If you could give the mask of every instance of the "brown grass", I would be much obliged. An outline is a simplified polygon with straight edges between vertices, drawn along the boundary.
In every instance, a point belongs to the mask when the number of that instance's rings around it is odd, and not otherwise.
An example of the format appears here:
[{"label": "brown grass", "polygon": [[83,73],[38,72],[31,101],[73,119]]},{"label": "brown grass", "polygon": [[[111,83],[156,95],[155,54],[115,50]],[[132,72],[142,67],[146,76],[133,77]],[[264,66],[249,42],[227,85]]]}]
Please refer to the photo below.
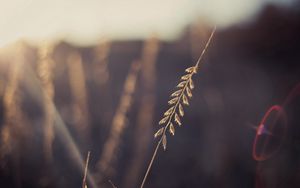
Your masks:
[{"label": "brown grass", "polygon": [[77,132],[80,137],[81,141],[84,141],[86,145],[87,144],[89,140],[89,121],[88,102],[86,82],[86,79],[82,60],[81,56],[78,52],[74,52],[69,55],[69,56],[67,60],[67,64],[69,77],[69,81],[70,85],[72,101],[71,107],[72,113],[72,119]]},{"label": "brown grass", "polygon": [[52,162],[53,160],[53,149],[52,147],[55,135],[54,134],[54,112],[52,106],[52,100],[53,102],[55,91],[54,93],[53,75],[53,71],[55,64],[55,63],[51,57],[53,51],[54,45],[45,43],[38,49],[38,53],[39,57],[37,68],[38,75],[41,81],[43,99],[44,103],[44,107],[43,105],[45,115],[44,122],[44,150],[46,162]]},{"label": "brown grass", "polygon": [[121,136],[126,126],[126,115],[130,108],[133,100],[133,96],[132,96],[135,91],[136,87],[137,78],[140,68],[140,62],[135,60],[132,64],[124,85],[123,91],[120,102],[113,119],[111,128],[110,133],[108,139],[105,143],[101,156],[96,166],[97,170],[96,175],[97,180],[101,187],[103,177],[109,177],[113,174],[114,164],[113,164],[117,151],[119,145],[121,140]]},{"label": "brown grass", "polygon": [[6,153],[10,153],[13,148],[16,144],[17,132],[19,132],[18,127],[20,126],[19,122],[22,122],[23,116],[22,112],[20,108],[20,97],[18,94],[19,88],[19,84],[22,77],[22,69],[24,62],[23,52],[24,48],[22,42],[17,45],[18,51],[15,59],[14,57],[14,62],[10,62],[10,69],[8,75],[8,79],[7,83],[3,97],[4,109],[5,109],[4,126],[2,132],[2,147],[1,151],[2,155]]},{"label": "brown grass", "polygon": [[111,46],[112,46],[111,42],[106,39],[103,39],[93,50],[93,60],[91,66],[91,71],[92,81],[95,85],[95,90],[97,94],[97,101],[99,101],[99,104],[95,104],[94,106],[96,110],[97,111],[101,111],[101,114],[99,114],[99,121],[104,125],[110,126],[112,119],[114,115],[114,108],[112,104],[112,100],[111,89],[112,85],[110,82],[110,73],[108,68],[109,62],[109,55],[111,51]]},{"label": "brown grass", "polygon": [[94,52],[95,59],[92,65],[92,70],[93,80],[98,84],[101,86],[105,85],[107,82],[109,78],[108,63],[108,56],[110,52],[111,48],[111,44],[109,41],[105,40],[104,40],[95,47]]},{"label": "brown grass", "polygon": [[23,42],[19,42],[17,45],[16,50],[17,53],[12,57],[13,61],[8,63],[10,63],[10,69],[8,75],[8,82],[5,89],[5,92],[3,96],[3,100],[5,112],[4,117],[4,125],[1,131],[1,158],[7,155],[11,155],[14,170],[16,172],[14,176],[16,187],[21,187],[20,157],[21,147],[20,149],[22,140],[25,140],[26,135],[28,132],[29,126],[27,129],[22,125],[26,123],[21,108],[21,98],[19,94],[20,81],[21,81],[23,74],[23,65],[25,62],[25,48]]},{"label": "brown grass", "polygon": [[145,41],[144,47],[142,52],[141,63],[141,74],[140,83],[142,83],[140,86],[141,91],[141,95],[139,111],[137,115],[137,127],[135,133],[136,137],[134,142],[135,144],[133,153],[133,157],[129,166],[127,172],[125,176],[125,181],[123,185],[125,187],[136,187],[138,175],[141,174],[142,166],[148,150],[146,146],[149,145],[150,141],[152,138],[151,131],[152,133],[153,118],[154,114],[155,102],[156,101],[154,92],[156,81],[156,60],[158,55],[159,49],[159,41],[156,37],[152,37]]}]

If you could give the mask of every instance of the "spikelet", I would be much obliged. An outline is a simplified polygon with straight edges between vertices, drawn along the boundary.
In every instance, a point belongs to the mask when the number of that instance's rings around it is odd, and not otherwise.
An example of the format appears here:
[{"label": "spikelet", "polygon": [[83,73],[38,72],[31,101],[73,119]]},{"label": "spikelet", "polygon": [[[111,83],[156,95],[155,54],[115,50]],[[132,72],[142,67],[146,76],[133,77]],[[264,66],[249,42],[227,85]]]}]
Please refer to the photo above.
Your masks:
[{"label": "spikelet", "polygon": [[185,72],[190,73],[196,73],[196,70],[194,66],[192,67],[188,67],[190,68],[185,69]]},{"label": "spikelet", "polygon": [[179,96],[182,90],[181,88],[180,90],[178,90],[172,93],[171,96],[171,97],[175,97]]},{"label": "spikelet", "polygon": [[194,89],[194,84],[192,79],[190,77],[190,80],[189,85],[190,89]]},{"label": "spikelet", "polygon": [[180,82],[177,86],[179,88],[181,88],[185,86],[186,81],[184,81]]},{"label": "spikelet", "polygon": [[190,90],[189,87],[187,87],[186,92],[188,97],[191,98],[192,96],[191,88]]},{"label": "spikelet", "polygon": [[181,80],[185,80],[189,79],[190,75],[188,74],[183,76],[182,75]]},{"label": "spikelet", "polygon": [[183,94],[182,98],[183,104],[188,105],[189,105],[188,99],[187,98],[185,94]]},{"label": "spikelet", "polygon": [[168,101],[168,104],[171,105],[177,103],[178,99],[178,97],[176,97]]},{"label": "spikelet", "polygon": [[159,121],[159,125],[161,125],[165,123],[166,123],[169,118],[169,116],[167,116],[163,118]]},{"label": "spikelet", "polygon": [[173,124],[171,122],[170,124],[169,131],[174,137],[175,133],[175,129]]},{"label": "spikelet", "polygon": [[162,137],[162,142],[164,150],[166,150],[167,140],[165,133]]},{"label": "spikelet", "polygon": [[182,118],[184,116],[184,112],[183,107],[180,103],[179,106],[179,113]]},{"label": "spikelet", "polygon": [[167,116],[171,114],[173,109],[174,109],[174,106],[170,108],[164,113],[164,116]]},{"label": "spikelet", "polygon": [[181,121],[178,114],[176,112],[175,115],[174,121],[180,126],[181,125]]},{"label": "spikelet", "polygon": [[155,134],[154,136],[155,138],[161,135],[162,135],[162,134],[164,130],[164,128],[160,128]]}]

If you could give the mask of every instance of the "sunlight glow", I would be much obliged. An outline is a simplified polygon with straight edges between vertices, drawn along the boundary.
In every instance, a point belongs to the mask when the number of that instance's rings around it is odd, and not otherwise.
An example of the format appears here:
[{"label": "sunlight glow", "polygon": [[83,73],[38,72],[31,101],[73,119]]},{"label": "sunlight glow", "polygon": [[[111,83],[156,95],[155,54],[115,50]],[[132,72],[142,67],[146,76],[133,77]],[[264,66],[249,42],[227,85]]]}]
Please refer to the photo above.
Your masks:
[{"label": "sunlight glow", "polygon": [[123,1],[111,0],[91,0],[87,1],[79,0],[67,0],[63,1],[55,0],[14,0],[8,1],[0,0],[0,46],[16,40],[20,38],[28,38],[34,40],[64,38],[79,44],[87,44],[96,43],[102,37],[125,39],[126,38],[145,38],[155,31],[163,39],[172,39],[179,35],[184,27],[194,20],[200,17],[205,20],[217,25],[223,27],[248,19],[256,13],[263,4],[270,1],[278,3],[289,2],[293,0],[267,0],[263,1],[259,0],[199,0],[167,0],[163,1],[157,0],[148,1],[132,0]]},{"label": "sunlight glow", "polygon": [[[80,152],[73,138],[67,128],[59,113],[58,112],[56,107],[54,103],[52,101],[51,106],[53,108],[54,114],[54,127],[56,135],[58,138],[64,145],[69,154],[69,156],[76,164],[80,171],[84,171],[85,164]],[[28,75],[24,81],[27,90],[34,98],[36,103],[43,104],[42,92],[42,88],[33,70],[28,66],[25,67],[26,75]],[[96,186],[94,178],[91,176],[89,172],[87,174],[87,179],[89,183],[91,188],[95,188]]]}]

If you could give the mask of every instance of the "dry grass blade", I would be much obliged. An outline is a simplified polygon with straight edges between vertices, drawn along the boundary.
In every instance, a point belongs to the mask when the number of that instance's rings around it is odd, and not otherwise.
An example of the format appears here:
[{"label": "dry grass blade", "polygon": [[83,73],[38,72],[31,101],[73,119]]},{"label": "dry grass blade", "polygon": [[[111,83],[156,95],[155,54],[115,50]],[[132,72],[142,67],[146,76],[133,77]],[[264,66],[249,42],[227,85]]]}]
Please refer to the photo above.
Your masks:
[{"label": "dry grass blade", "polygon": [[85,165],[84,174],[82,184],[82,188],[88,188],[86,180],[87,180],[87,176],[89,163],[90,159],[90,151],[88,151],[88,152]]},{"label": "dry grass blade", "polygon": [[[163,133],[162,133],[159,141],[158,142],[148,167],[140,187],[143,188],[154,160],[157,154],[158,149],[161,144],[164,150],[166,150],[166,145],[167,141],[166,132],[170,127],[171,126],[173,126],[172,122],[179,124],[177,125],[181,125],[181,122],[179,116],[177,112],[182,113],[180,109],[182,104],[189,105],[189,103],[185,93],[189,92],[194,88],[194,84],[192,80],[193,75],[196,74],[199,68],[199,65],[213,37],[216,30],[216,26],[212,31],[210,36],[198,60],[195,65],[195,66],[188,68],[184,71],[189,73],[181,77],[181,81],[177,86],[177,88],[181,88],[181,93],[177,95],[179,96],[172,99],[167,104],[172,105],[173,109],[171,113],[168,117],[167,120],[164,120],[163,123],[161,121],[161,125],[165,125],[163,127]],[[173,135],[171,130],[170,133]],[[190,91],[187,91],[188,88]],[[191,95],[191,92],[190,94],[187,95]],[[175,128],[174,131],[175,133]]]}]

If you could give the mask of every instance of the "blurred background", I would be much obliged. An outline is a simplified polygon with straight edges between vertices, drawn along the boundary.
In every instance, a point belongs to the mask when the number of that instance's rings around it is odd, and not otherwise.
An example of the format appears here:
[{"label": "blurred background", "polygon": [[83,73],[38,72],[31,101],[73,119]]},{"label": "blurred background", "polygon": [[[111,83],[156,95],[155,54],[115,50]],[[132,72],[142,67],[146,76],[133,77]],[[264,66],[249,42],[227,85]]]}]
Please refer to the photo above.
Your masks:
[{"label": "blurred background", "polygon": [[[159,128],[158,122],[168,107],[167,102],[185,69],[195,64],[214,26],[217,30],[194,80],[195,86],[189,108],[185,108],[182,127],[176,127],[176,136],[168,136],[167,151],[160,150],[144,187],[181,188],[187,187],[258,188],[293,188],[300,187],[300,97],[300,87],[295,86],[300,82],[300,3],[296,0],[197,0],[136,1],[94,0],[86,1],[76,0],[56,1],[21,0],[16,1],[0,1],[0,187],[22,188],[27,187],[81,187],[87,153],[91,152],[87,182],[88,187],[111,187],[126,188],[139,187],[157,143],[153,135]],[[268,109],[275,104],[282,105],[286,116],[286,122],[276,123],[283,132],[272,132],[268,125],[261,135],[276,140],[266,146],[277,151],[264,161],[256,161],[251,154],[258,126]],[[262,149],[258,155],[267,156],[269,149]]]}]

